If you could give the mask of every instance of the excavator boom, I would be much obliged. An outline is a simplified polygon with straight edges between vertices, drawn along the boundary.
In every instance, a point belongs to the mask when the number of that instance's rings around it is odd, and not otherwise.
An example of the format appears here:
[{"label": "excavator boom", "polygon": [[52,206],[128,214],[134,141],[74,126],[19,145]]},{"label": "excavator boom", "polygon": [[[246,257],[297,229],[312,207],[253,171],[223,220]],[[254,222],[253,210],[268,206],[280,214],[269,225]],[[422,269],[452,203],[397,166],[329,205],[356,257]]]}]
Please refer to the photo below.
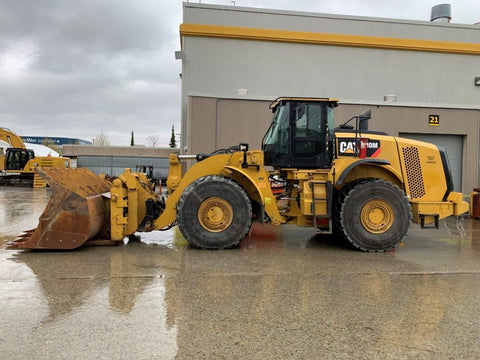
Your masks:
[{"label": "excavator boom", "polygon": [[0,128],[0,140],[1,140],[9,144],[11,147],[24,149],[26,148],[21,138],[17,135],[8,129],[4,128]]}]

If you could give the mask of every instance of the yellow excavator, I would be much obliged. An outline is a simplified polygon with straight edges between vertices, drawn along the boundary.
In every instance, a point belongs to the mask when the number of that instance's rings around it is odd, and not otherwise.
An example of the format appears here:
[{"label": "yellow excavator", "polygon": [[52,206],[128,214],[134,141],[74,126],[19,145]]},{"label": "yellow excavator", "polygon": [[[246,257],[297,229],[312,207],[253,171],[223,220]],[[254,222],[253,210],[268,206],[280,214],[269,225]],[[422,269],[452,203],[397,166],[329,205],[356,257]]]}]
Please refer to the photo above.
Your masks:
[{"label": "yellow excavator", "polygon": [[[74,249],[86,243],[99,244],[118,242],[138,232],[169,229],[176,225],[190,244],[201,249],[225,249],[237,246],[247,235],[253,221],[278,225],[288,223],[315,228],[315,232],[332,234],[363,251],[380,252],[394,248],[404,237],[411,221],[425,227],[438,228],[439,220],[452,215],[457,216],[468,211],[468,203],[463,200],[463,193],[453,192],[453,183],[445,149],[427,143],[390,136],[381,132],[368,130],[369,111],[360,115],[335,128],[333,116],[338,100],[330,98],[279,98],[272,103],[273,121],[263,140],[262,150],[251,150],[244,144],[206,154],[188,155],[170,154],[170,168],[167,182],[168,194],[166,199],[156,194],[144,174],[127,171],[111,182],[102,179],[85,169],[37,169],[53,189],[52,198],[40,218],[38,227],[25,233],[9,245],[13,248],[46,249]],[[182,161],[196,159],[196,163],[184,174]]]},{"label": "yellow excavator", "polygon": [[0,148],[0,185],[17,186],[25,186],[39,188],[46,186],[46,182],[38,175],[33,171],[38,167],[46,167],[69,168],[69,159],[62,157],[52,157],[50,156],[36,157],[33,150],[27,149],[21,138],[10,130],[5,128],[0,128],[0,139],[10,145],[3,154],[3,148]]}]

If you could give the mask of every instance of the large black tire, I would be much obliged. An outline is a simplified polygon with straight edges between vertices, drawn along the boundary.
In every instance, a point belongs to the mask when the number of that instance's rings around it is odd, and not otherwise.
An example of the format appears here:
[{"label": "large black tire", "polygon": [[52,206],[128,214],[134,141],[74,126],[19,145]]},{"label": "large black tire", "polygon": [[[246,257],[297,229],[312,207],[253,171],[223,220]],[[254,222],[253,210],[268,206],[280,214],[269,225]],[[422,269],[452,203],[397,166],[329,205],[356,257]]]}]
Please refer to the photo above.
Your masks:
[{"label": "large black tire", "polygon": [[230,179],[218,176],[207,176],[197,180],[188,186],[180,197],[177,206],[177,221],[179,229],[185,238],[191,245],[203,249],[227,249],[238,245],[246,236],[250,228],[252,219],[252,210],[251,203],[245,191],[236,183]]},{"label": "large black tire", "polygon": [[382,252],[393,248],[403,239],[407,232],[411,219],[411,206],[404,192],[395,185],[387,181],[375,179],[366,179],[346,187],[339,198],[336,226],[346,240],[360,250],[372,252]]}]

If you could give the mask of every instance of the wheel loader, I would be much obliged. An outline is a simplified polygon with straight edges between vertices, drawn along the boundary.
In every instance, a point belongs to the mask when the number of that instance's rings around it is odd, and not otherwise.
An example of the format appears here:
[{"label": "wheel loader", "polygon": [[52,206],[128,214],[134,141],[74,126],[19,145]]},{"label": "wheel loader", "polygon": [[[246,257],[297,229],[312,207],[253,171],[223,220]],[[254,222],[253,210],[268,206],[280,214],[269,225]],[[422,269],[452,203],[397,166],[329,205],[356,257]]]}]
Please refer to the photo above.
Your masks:
[{"label": "wheel loader", "polygon": [[[381,252],[394,248],[404,237],[411,221],[425,228],[438,228],[440,219],[468,212],[468,203],[463,201],[462,193],[454,192],[451,174],[445,149],[427,143],[390,136],[381,132],[368,130],[369,112],[354,117],[335,129],[333,117],[338,98],[289,98],[283,97],[269,105],[273,112],[273,121],[262,142],[262,150],[250,150],[246,143],[209,154],[185,155],[170,154],[167,199],[156,194],[144,174],[127,171],[111,182],[102,179],[85,169],[37,169],[53,189],[52,198],[40,218],[38,227],[25,233],[10,244],[10,248],[49,249],[73,249],[85,244],[102,244],[118,242],[138,232],[169,229],[176,225],[190,245],[202,249],[225,249],[237,246],[248,234],[253,221],[278,225],[287,223],[311,227],[318,233],[332,234],[363,251]],[[195,159],[196,163],[184,173],[182,161]]]}]

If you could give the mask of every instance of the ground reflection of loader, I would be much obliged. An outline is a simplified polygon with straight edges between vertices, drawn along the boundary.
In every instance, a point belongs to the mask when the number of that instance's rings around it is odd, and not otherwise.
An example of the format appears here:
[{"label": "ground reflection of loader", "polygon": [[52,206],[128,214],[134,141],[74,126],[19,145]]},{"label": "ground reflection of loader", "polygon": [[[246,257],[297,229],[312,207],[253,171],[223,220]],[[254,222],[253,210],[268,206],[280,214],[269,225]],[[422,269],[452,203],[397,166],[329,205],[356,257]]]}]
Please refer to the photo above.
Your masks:
[{"label": "ground reflection of loader", "polygon": [[[283,241],[271,241],[271,247],[256,246],[265,241],[253,236],[238,250],[215,252],[199,252],[188,246],[156,245],[139,242],[107,248],[85,248],[75,252],[19,252],[12,257],[18,262],[26,264],[35,273],[51,312],[43,322],[57,322],[78,311],[84,311],[89,302],[92,309],[109,307],[111,311],[126,317],[141,305],[165,312],[164,322],[159,328],[166,332],[173,330],[177,359],[206,358],[319,358],[328,353],[344,358],[355,358],[361,353],[365,357],[398,358],[410,353],[430,356],[440,343],[476,341],[476,322],[472,319],[462,325],[463,331],[452,337],[450,326],[459,317],[478,313],[478,304],[474,301],[477,291],[452,277],[423,273],[424,268],[402,260],[393,253],[380,257],[348,251],[319,237],[307,238],[294,226],[291,232],[279,234]],[[153,288],[161,288],[158,297],[151,297]],[[108,288],[108,297],[96,297]],[[139,301],[144,293],[149,294],[146,302]]]},{"label": "ground reflection of loader", "polygon": [[[108,301],[112,310],[125,315],[131,312],[135,305],[136,300],[155,280],[171,278],[181,261],[179,252],[163,246],[149,245],[139,242],[106,249],[108,251],[100,251],[96,248],[88,247],[74,253],[44,252],[37,254],[30,252],[21,252],[13,256],[14,261],[26,264],[36,276],[49,308],[49,315],[44,321],[54,321],[66,316],[77,308],[83,306],[89,299],[108,288]],[[163,250],[158,252],[158,256],[150,257],[145,255],[156,250]],[[54,267],[45,266],[45,262],[56,263]],[[145,275],[144,268],[151,267],[152,271]]]}]

